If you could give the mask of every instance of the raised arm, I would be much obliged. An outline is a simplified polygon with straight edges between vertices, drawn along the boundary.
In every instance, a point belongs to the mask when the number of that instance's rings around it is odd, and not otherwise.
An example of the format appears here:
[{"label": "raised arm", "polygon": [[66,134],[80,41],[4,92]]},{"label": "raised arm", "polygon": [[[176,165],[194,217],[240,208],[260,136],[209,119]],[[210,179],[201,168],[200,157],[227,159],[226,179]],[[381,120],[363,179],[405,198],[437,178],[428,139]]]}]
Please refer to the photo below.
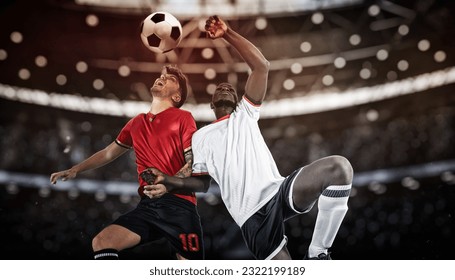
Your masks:
[{"label": "raised arm", "polygon": [[269,68],[269,63],[268,61],[259,50],[259,49],[248,40],[227,26],[227,24],[217,16],[211,16],[206,22],[205,28],[209,37],[213,39],[219,38],[223,38],[234,47],[252,70],[246,83],[245,90],[245,94],[250,101],[258,105],[262,103],[266,93]]},{"label": "raised arm", "polygon": [[78,173],[88,170],[98,168],[114,160],[127,151],[128,149],[121,146],[114,142],[105,148],[97,152],[85,160],[67,170],[62,171],[51,174],[50,179],[50,183],[55,184],[58,179],[65,181],[76,177]]}]

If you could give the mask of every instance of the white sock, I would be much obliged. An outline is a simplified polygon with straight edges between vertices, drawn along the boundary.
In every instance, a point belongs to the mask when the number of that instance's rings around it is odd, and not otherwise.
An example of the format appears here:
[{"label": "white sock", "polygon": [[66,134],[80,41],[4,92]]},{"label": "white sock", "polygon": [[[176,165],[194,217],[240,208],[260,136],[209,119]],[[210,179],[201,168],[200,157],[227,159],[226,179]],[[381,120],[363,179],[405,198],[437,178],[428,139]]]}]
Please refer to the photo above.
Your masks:
[{"label": "white sock", "polygon": [[322,193],[318,201],[318,212],[314,230],[311,243],[308,250],[308,255],[310,258],[315,257],[322,253],[328,254],[328,250],[332,245],[336,235],[348,209],[347,204],[351,188],[351,184],[347,185],[328,186]]}]

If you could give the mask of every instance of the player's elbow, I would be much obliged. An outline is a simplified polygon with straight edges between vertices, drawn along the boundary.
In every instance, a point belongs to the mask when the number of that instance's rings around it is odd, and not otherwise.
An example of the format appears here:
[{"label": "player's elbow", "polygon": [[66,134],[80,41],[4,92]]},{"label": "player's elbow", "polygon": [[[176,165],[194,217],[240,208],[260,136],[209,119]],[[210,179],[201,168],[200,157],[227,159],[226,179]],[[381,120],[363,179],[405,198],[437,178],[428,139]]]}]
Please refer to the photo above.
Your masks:
[{"label": "player's elbow", "polygon": [[266,67],[267,71],[270,69],[270,62],[266,59],[264,57],[264,66]]},{"label": "player's elbow", "polygon": [[265,58],[263,58],[257,67],[257,70],[260,71],[264,72],[268,72],[270,68],[270,62]]},{"label": "player's elbow", "polygon": [[251,70],[257,73],[261,72],[264,73],[268,73],[270,68],[270,62],[264,57],[260,57],[256,62],[253,66],[252,64]]}]

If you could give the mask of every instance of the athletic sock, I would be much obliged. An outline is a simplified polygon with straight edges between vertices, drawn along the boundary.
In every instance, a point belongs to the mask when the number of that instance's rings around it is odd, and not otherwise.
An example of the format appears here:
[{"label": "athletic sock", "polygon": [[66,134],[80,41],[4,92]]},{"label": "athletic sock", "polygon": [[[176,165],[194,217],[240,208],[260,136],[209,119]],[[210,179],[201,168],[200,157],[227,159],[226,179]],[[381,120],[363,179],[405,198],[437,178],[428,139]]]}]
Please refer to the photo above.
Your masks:
[{"label": "athletic sock", "polygon": [[315,257],[322,253],[328,254],[328,250],[332,245],[336,235],[348,209],[347,204],[351,188],[351,184],[347,185],[335,185],[327,187],[322,193],[318,201],[318,212],[311,242],[308,251],[308,255],[310,258]]},{"label": "athletic sock", "polygon": [[118,255],[118,251],[115,249],[104,249],[94,252],[94,259],[97,260],[115,260],[119,259]]}]

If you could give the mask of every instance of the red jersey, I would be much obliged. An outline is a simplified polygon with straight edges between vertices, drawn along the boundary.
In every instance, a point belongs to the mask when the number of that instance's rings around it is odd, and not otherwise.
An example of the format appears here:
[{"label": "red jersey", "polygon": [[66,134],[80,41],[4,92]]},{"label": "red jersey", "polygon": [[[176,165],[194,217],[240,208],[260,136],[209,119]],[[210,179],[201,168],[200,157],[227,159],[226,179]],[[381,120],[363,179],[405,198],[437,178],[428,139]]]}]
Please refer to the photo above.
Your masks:
[{"label": "red jersey", "polygon": [[[185,162],[184,155],[184,150],[191,147],[192,134],[196,131],[196,125],[191,113],[174,107],[170,107],[164,111],[154,115],[150,113],[145,114],[143,113],[133,118],[123,127],[116,140],[117,143],[128,148],[133,148],[135,152],[139,184],[138,194],[144,196],[142,187],[148,184],[140,178],[139,174],[147,168],[154,167],[166,174],[173,176],[184,166]],[[193,192],[191,195],[174,194],[189,201],[196,204],[196,198]]]}]

